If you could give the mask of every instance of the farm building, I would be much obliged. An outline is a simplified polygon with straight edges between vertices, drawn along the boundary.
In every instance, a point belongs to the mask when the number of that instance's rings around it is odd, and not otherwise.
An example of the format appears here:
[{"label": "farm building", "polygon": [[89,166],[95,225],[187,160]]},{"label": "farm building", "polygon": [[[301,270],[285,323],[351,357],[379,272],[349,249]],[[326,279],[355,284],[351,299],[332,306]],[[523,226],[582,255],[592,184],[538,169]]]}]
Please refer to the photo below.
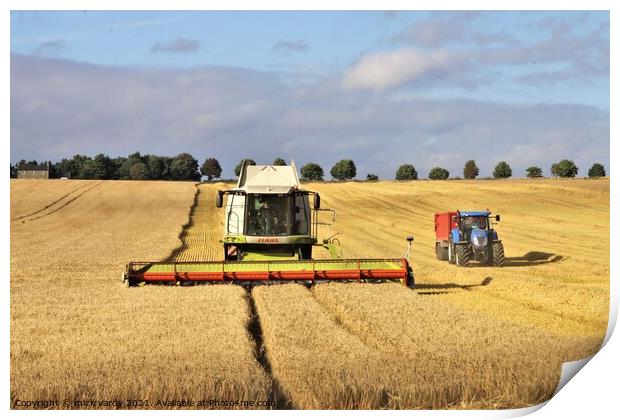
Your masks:
[{"label": "farm building", "polygon": [[49,179],[49,164],[37,165],[39,164],[22,164],[17,167],[17,177],[21,179]]}]

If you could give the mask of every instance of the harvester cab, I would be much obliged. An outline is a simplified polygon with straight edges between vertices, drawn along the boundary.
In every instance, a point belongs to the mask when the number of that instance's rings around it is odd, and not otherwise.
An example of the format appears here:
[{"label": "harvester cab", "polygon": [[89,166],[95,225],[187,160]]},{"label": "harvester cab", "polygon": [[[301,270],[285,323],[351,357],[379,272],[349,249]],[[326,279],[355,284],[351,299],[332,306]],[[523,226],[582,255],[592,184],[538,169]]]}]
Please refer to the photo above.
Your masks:
[{"label": "harvester cab", "polygon": [[[225,260],[249,261],[258,260],[311,260],[313,246],[321,246],[328,250],[331,258],[341,258],[341,253],[338,240],[331,237],[319,242],[317,238],[319,225],[331,225],[335,220],[335,213],[332,209],[320,209],[320,197],[318,193],[301,189],[294,162],[289,166],[244,166],[236,188],[217,192],[216,207],[223,207],[224,195],[226,199],[223,239]],[[319,213],[329,213],[332,219],[320,218]]]},{"label": "harvester cab", "polygon": [[473,260],[485,265],[502,267],[505,263],[504,249],[496,231],[493,227],[493,221],[497,222],[501,220],[499,215],[491,216],[491,211],[464,211],[458,210],[454,212],[440,213],[435,213],[436,253],[437,259],[447,261],[458,266],[468,266]]},{"label": "harvester cab", "polygon": [[[200,283],[238,284],[243,285],[268,284],[297,282],[309,285],[326,281],[351,282],[374,282],[397,281],[409,287],[414,288],[413,271],[407,259],[413,238],[408,236],[409,248],[403,258],[367,258],[359,259],[343,258],[338,239],[330,234],[324,239],[318,239],[319,226],[327,226],[330,233],[330,226],[335,220],[335,210],[322,209],[320,195],[316,192],[301,189],[294,161],[290,166],[258,165],[247,165],[243,161],[237,187],[216,194],[216,207],[224,208],[223,259],[218,261],[195,261],[133,262],[128,264],[122,279],[130,286],[150,283],[186,285]],[[313,259],[313,247],[324,247],[329,253],[329,259]],[[319,214],[326,214],[331,218],[322,221]]]}]

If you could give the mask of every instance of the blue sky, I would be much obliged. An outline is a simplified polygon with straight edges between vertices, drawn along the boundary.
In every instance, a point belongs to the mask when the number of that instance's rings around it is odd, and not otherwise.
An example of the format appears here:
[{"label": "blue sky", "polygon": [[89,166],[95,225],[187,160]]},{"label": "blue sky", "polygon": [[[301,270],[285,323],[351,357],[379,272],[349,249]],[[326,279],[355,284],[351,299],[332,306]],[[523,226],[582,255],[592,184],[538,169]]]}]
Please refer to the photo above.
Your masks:
[{"label": "blue sky", "polygon": [[432,166],[442,166],[460,176],[465,159],[478,159],[482,174],[487,176],[498,159],[510,162],[519,176],[528,165],[543,166],[547,174],[551,162],[567,157],[576,161],[584,174],[595,160],[609,166],[609,14],[605,12],[279,12],[11,12],[11,159],[57,160],[77,153],[123,155],[136,151],[174,155],[187,150],[200,160],[213,155],[221,160],[227,177],[243,152],[259,161],[271,161],[276,155],[302,163],[315,161],[327,169],[339,158],[355,158],[360,178],[370,171],[390,179],[399,163],[413,163],[424,176]]}]

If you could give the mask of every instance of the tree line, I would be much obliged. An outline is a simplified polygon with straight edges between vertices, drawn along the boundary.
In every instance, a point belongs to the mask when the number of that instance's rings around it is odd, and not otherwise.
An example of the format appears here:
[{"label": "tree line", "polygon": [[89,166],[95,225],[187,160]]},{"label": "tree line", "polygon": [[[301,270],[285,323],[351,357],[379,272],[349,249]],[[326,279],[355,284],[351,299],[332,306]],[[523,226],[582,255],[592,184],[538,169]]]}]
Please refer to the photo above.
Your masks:
[{"label": "tree line", "polygon": [[[126,157],[111,158],[103,153],[92,157],[79,154],[55,163],[48,161],[40,163],[49,166],[49,178],[100,179],[131,180],[183,180],[198,181],[205,176],[209,181],[221,178],[222,169],[218,160],[213,157],[206,158],[200,167],[197,160],[190,153],[182,153],[172,157],[151,154],[141,155],[138,151]],[[350,159],[342,159],[333,166],[329,173],[334,180],[342,181],[354,179],[358,174],[354,161]],[[569,178],[577,176],[579,169],[572,160],[564,159],[551,165],[550,173],[554,177]],[[325,176],[324,170],[319,164],[310,162],[300,168],[302,179],[312,181],[323,181]],[[418,173],[412,164],[401,164],[395,174],[395,180],[418,180]],[[501,161],[494,167],[493,178],[499,179],[512,177],[512,169],[507,162]],[[479,174],[479,168],[474,160],[468,160],[463,167],[463,179],[475,179]],[[430,180],[442,180],[450,178],[450,173],[446,168],[434,167],[427,173]],[[588,172],[588,177],[605,177],[606,173],[604,166],[599,163],[594,163]],[[528,178],[543,178],[543,170],[539,167],[531,166],[526,169],[525,174]],[[245,158],[234,168],[235,175],[239,176],[243,165],[257,165],[253,159]],[[15,166],[11,165],[11,177],[16,177],[18,168],[26,164],[40,164],[36,161],[21,160]],[[271,165],[278,166],[286,165],[285,160],[277,157]],[[380,178],[375,174],[369,173],[366,177],[366,181],[376,181]]]}]

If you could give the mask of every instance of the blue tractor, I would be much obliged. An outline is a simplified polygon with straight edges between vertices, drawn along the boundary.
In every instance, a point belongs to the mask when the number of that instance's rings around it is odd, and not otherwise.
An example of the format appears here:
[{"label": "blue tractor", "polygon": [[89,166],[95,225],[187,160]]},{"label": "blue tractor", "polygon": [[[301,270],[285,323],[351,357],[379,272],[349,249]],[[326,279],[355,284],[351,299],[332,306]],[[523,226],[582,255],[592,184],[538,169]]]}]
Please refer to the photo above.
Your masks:
[{"label": "blue tractor", "polygon": [[[492,217],[490,211],[459,211],[436,215],[436,231],[441,218],[449,216],[449,233],[447,241],[441,241],[438,250],[444,255],[449,262],[458,266],[469,266],[471,261],[476,261],[485,265],[501,267],[505,265],[505,258],[503,245],[491,221],[500,222],[500,216],[496,215]],[[447,250],[440,249],[443,244]],[[445,226],[444,222],[440,223],[441,227]]]}]

